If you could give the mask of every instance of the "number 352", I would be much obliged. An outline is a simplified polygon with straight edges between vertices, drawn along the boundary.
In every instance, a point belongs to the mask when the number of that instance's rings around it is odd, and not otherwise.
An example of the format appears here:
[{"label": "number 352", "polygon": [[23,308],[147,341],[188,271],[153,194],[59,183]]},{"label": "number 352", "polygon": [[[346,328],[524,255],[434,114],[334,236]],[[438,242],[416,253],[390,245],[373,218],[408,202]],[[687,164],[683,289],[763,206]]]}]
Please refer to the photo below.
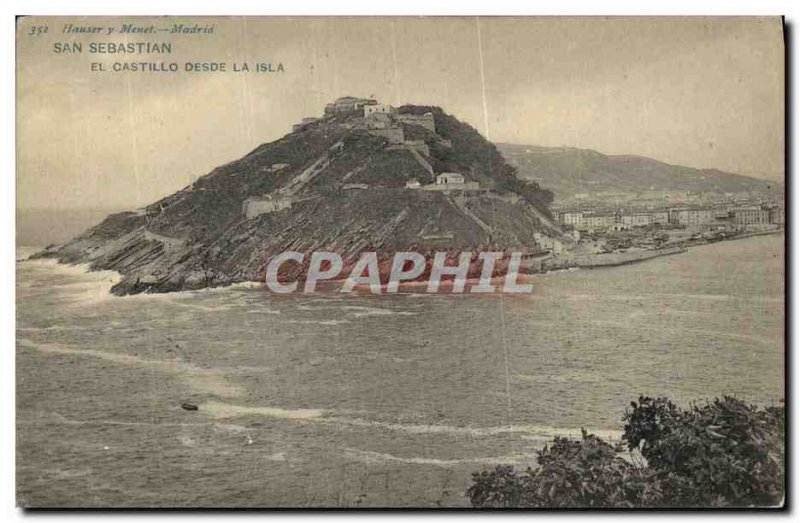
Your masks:
[{"label": "number 352", "polygon": [[30,36],[37,36],[42,35],[48,32],[48,26],[34,26],[30,27],[27,33]]}]

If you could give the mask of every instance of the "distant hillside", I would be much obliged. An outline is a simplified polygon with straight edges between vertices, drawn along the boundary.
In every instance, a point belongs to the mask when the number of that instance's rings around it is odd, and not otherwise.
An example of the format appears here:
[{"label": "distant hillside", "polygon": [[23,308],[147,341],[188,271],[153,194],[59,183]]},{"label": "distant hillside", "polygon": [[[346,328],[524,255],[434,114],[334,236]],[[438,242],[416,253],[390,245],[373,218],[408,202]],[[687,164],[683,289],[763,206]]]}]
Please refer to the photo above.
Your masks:
[{"label": "distant hillside", "polygon": [[[534,182],[520,180],[498,150],[475,130],[437,107],[403,106],[396,109],[372,103],[378,114],[367,117],[364,110],[353,108],[358,99],[345,97],[330,105],[322,118],[308,118],[281,139],[260,146],[242,158],[212,170],[194,184],[141,209],[113,214],[63,245],[51,247],[38,255],[72,263],[89,263],[93,269],[116,270],[124,277],[111,291],[117,294],[176,291],[262,280],[265,262],[274,254],[288,250],[300,251],[333,250],[349,260],[368,249],[387,257],[397,251],[472,250],[515,247],[536,248],[542,234],[570,241],[552,220],[548,207],[554,195]],[[437,173],[460,173],[467,182],[477,187],[471,192],[444,192],[436,188],[408,189],[405,183],[432,184]]]},{"label": "distant hillside", "polygon": [[700,169],[668,164],[649,158],[630,155],[605,155],[593,150],[563,147],[557,148],[497,143],[497,147],[509,162],[516,167],[520,178],[533,181],[554,192],[557,199],[562,200],[580,193],[666,191],[717,192],[717,193],[752,191],[775,194],[783,190],[781,183],[729,173],[714,169]]}]

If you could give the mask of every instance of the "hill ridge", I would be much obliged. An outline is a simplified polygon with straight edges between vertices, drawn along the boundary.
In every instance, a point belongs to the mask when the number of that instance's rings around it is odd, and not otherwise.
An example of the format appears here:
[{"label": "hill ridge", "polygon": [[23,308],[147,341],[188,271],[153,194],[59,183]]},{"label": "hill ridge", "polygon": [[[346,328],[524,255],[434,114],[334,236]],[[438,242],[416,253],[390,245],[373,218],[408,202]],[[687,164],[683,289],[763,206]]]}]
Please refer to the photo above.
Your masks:
[{"label": "hill ridge", "polygon": [[753,192],[774,196],[780,195],[783,190],[783,183],[729,172],[714,168],[697,168],[669,163],[642,155],[628,154],[605,154],[596,150],[571,147],[551,147],[503,143],[496,143],[498,149],[511,164],[515,166],[521,178],[535,181],[553,191],[557,199],[563,200],[582,193],[668,191],[726,193]]}]

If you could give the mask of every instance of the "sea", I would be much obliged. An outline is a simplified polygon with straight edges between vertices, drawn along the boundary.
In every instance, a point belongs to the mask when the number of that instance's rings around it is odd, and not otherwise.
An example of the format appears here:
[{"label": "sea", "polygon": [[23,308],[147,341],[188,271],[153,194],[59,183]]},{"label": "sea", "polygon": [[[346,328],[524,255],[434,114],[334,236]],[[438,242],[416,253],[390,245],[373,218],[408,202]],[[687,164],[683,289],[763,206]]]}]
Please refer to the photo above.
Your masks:
[{"label": "sea", "polygon": [[[612,441],[621,438],[625,409],[641,395],[666,396],[686,407],[728,394],[758,405],[775,405],[784,399],[784,237],[769,235],[693,247],[688,252],[621,267],[537,274],[531,295],[322,294],[274,296],[257,284],[191,292],[115,297],[108,292],[120,276],[47,261],[24,261],[35,249],[18,249],[16,292],[16,472],[18,505],[37,507],[467,507],[472,474],[501,465],[536,466],[536,452],[555,436],[579,437],[582,428]],[[198,406],[195,412],[181,408],[187,402]]]}]

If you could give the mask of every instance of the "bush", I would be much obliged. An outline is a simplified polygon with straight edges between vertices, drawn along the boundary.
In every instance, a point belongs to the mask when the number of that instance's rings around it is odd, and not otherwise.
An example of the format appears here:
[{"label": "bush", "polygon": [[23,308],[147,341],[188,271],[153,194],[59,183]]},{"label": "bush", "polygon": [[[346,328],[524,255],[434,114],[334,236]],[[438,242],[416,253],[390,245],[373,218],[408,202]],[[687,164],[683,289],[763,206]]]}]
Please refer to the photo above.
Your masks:
[{"label": "bush", "polygon": [[754,506],[774,505],[781,502],[783,486],[784,409],[772,407],[760,410],[731,397],[724,397],[702,407],[694,406],[687,410],[682,410],[665,398],[643,398],[631,404],[634,409],[623,416],[626,422],[624,437],[630,450],[638,450],[645,459],[661,484],[664,504],[683,506]]},{"label": "bush", "polygon": [[619,450],[596,436],[583,431],[581,440],[556,437],[551,445],[538,452],[539,468],[535,471],[529,468],[519,475],[511,466],[499,466],[493,471],[473,474],[474,483],[467,492],[474,506],[487,507],[552,507],[559,508],[582,507],[632,507],[641,506],[646,486],[643,470],[617,456]]},{"label": "bush", "polygon": [[580,440],[556,437],[552,443],[537,453],[538,469],[529,468],[520,473],[510,466],[499,466],[492,470],[473,474],[473,483],[466,492],[474,507],[616,508],[631,507],[716,507],[773,506],[781,504],[783,496],[785,415],[783,406],[758,409],[731,397],[683,410],[665,398],[641,397],[623,417],[625,423],[623,439],[629,450],[641,454],[645,461],[622,458],[623,445],[614,446],[584,431]]}]

